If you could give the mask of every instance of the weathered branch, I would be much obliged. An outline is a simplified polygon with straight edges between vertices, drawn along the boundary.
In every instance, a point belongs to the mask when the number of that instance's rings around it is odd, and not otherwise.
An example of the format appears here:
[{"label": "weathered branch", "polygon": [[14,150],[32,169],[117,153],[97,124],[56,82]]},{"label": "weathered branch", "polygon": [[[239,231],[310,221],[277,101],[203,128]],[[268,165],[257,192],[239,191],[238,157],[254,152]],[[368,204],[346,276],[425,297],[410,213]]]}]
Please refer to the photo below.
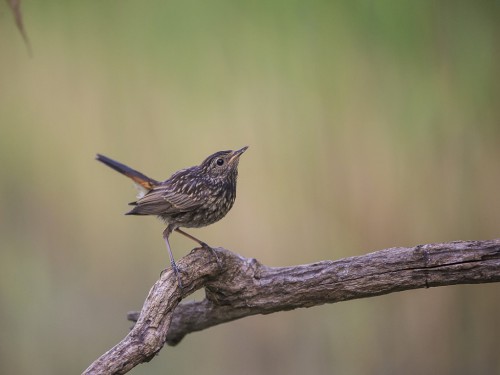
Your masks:
[{"label": "weathered branch", "polygon": [[247,316],[313,306],[413,289],[459,284],[500,282],[500,239],[484,241],[460,241],[436,244],[420,245],[410,248],[392,248],[360,256],[291,267],[267,267],[252,259],[245,258],[224,249],[216,250],[222,264],[221,269],[204,249],[196,249],[179,261],[179,267],[189,272],[182,275],[185,296],[204,286],[206,290],[206,299],[200,302],[180,303],[181,293],[171,270],[166,271],[152,288],[140,313],[129,313],[129,319],[137,321],[134,327],[122,341],[99,358],[86,370],[84,374],[123,374],[142,362],[149,361],[161,349],[165,342],[174,346],[188,333]]}]

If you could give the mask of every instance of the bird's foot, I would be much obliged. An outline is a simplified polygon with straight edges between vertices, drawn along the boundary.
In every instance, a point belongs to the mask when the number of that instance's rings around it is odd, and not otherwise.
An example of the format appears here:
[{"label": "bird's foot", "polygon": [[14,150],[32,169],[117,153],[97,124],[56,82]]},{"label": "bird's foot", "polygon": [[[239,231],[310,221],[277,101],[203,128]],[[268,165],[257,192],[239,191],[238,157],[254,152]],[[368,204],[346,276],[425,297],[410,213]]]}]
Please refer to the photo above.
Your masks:
[{"label": "bird's foot", "polygon": [[200,240],[200,245],[201,245],[203,249],[208,250],[211,252],[216,259],[219,269],[221,270],[223,269],[221,260],[220,260],[218,255],[214,248],[213,248],[206,243],[201,241]]},{"label": "bird's foot", "polygon": [[[180,275],[182,273],[186,273],[186,271],[184,271],[180,268],[177,266],[175,262],[172,262],[171,265],[172,270],[173,270],[175,275],[177,279],[178,285],[182,292],[183,288],[183,284]],[[168,268],[165,269],[160,272],[160,277],[162,276],[164,272],[168,270]]]}]

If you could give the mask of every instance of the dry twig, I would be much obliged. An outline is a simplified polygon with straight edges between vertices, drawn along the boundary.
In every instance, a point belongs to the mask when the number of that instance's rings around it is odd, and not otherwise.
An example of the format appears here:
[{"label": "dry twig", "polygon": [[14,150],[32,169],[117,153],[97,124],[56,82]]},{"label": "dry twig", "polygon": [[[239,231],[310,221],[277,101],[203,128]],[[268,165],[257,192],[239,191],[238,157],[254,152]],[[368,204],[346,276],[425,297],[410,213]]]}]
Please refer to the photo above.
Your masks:
[{"label": "dry twig", "polygon": [[23,19],[21,11],[21,0],[6,0],[14,16],[17,28],[21,35],[23,39],[29,54],[31,56],[33,55],[31,45],[26,31],[24,26]]}]

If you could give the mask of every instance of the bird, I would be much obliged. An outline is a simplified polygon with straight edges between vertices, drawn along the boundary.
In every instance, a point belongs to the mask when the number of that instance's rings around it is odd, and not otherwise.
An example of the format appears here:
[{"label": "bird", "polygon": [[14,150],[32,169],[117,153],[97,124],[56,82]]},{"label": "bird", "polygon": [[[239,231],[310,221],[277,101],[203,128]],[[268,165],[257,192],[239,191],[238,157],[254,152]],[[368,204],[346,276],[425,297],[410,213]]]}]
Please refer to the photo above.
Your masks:
[{"label": "bird", "polygon": [[169,255],[171,266],[177,278],[178,285],[182,290],[182,283],[169,241],[170,234],[175,231],[189,238],[213,253],[219,265],[220,263],[215,250],[202,241],[182,230],[181,228],[196,228],[208,226],[222,219],[230,210],[235,202],[239,160],[242,154],[247,150],[248,146],[235,150],[218,151],[207,157],[198,165],[179,170],[163,181],[157,181],[121,163],[101,154],[96,154],[96,159],[116,171],[132,179],[138,190],[137,200],[128,204],[134,207],[125,215],[152,215],[162,219],[167,226],[163,232],[163,236]]}]

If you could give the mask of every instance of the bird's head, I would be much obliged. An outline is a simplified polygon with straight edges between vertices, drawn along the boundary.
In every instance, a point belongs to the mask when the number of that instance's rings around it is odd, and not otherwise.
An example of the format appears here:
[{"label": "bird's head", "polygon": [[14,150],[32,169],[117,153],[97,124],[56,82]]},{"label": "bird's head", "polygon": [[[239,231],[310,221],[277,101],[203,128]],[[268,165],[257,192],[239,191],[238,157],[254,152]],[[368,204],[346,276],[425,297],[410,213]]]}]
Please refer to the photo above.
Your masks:
[{"label": "bird's head", "polygon": [[247,150],[248,146],[247,146],[235,151],[230,150],[226,151],[219,151],[209,156],[201,163],[200,167],[203,171],[205,173],[212,178],[217,179],[224,179],[228,177],[237,175],[237,170],[240,156]]}]

